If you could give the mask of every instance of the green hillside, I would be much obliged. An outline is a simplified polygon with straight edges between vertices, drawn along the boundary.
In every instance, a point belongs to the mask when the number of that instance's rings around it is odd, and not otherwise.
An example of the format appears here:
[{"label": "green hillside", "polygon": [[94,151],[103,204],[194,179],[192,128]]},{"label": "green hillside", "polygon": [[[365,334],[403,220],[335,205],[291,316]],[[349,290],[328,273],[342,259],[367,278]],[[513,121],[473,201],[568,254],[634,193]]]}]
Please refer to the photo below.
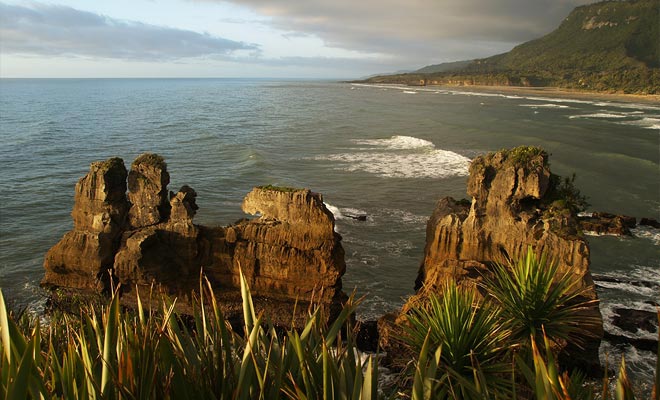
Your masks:
[{"label": "green hillside", "polygon": [[545,36],[519,45],[507,53],[472,61],[457,69],[445,70],[432,68],[447,65],[429,66],[410,74],[405,74],[375,77],[369,80],[376,82],[392,82],[414,84],[499,85],[524,86],[549,86],[614,92],[660,94],[660,0],[632,0],[628,1],[606,1],[576,8],[561,24],[556,30]]}]

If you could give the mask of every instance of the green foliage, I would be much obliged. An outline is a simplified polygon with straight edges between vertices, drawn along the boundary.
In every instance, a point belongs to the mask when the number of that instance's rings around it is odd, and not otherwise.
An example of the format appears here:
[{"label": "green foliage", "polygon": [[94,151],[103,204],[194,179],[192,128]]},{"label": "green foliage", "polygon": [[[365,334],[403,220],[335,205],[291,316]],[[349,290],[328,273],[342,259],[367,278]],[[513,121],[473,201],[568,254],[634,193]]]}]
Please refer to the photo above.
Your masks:
[{"label": "green foliage", "polygon": [[370,82],[411,83],[466,85],[549,86],[599,91],[650,94],[660,94],[660,47],[657,40],[660,36],[659,11],[658,0],[639,0],[635,1],[606,1],[575,8],[556,30],[543,37],[521,44],[507,53],[468,62],[459,62],[448,65],[430,66],[410,74],[403,74],[370,78]]},{"label": "green foliage", "polygon": [[269,185],[266,185],[262,186],[258,186],[258,188],[264,190],[282,192],[287,193],[296,192],[301,190],[303,189],[298,188],[281,186]]},{"label": "green foliage", "polygon": [[153,167],[157,169],[165,170],[167,169],[167,165],[163,157],[157,154],[153,153],[143,153],[136,158],[131,165],[132,169],[136,169],[138,165],[143,164]]},{"label": "green foliage", "polygon": [[562,177],[555,174],[551,174],[549,187],[546,196],[546,200],[550,205],[556,209],[568,209],[571,213],[576,214],[587,209],[590,205],[585,197],[575,185],[576,174],[574,173],[569,177]]},{"label": "green foliage", "polygon": [[474,289],[458,287],[454,282],[445,284],[441,292],[443,297],[430,296],[428,307],[413,309],[407,317],[409,325],[401,339],[416,352],[429,352],[423,356],[440,357],[430,368],[435,374],[432,378],[443,385],[434,384],[433,398],[471,398],[473,390],[472,384],[464,385],[465,382],[473,382],[473,378],[479,374],[479,382],[478,393],[491,393],[501,396],[507,393],[508,383],[506,372],[511,368],[506,364],[509,332],[500,322],[498,310],[490,303],[485,302]]},{"label": "green foliage", "polygon": [[377,399],[378,371],[371,356],[364,363],[358,358],[352,334],[342,336],[341,327],[350,323],[350,316],[358,305],[351,297],[337,320],[327,327],[319,309],[311,314],[303,330],[279,333],[255,313],[245,278],[241,277],[245,316],[244,336],[234,332],[221,313],[209,284],[200,286],[200,297],[192,316],[192,326],[183,323],[174,310],[176,302],[163,301],[160,312],[152,309],[145,310],[139,296],[137,314],[120,310],[117,292],[99,314],[93,308],[83,309],[79,318],[57,315],[52,318],[44,336],[38,323],[31,329],[21,329],[7,312],[0,292],[0,398],[13,399],[37,398],[98,399],[130,398],[141,399],[198,399],[203,398],[236,399],[318,398]]},{"label": "green foliage", "polygon": [[[541,354],[535,342],[532,340],[532,353],[534,372],[521,357],[516,357],[517,364],[532,389],[537,400],[591,400],[595,398],[592,390],[586,387],[583,374],[577,373],[569,374],[565,372],[560,372],[560,368],[552,351],[552,347],[548,339],[544,335],[545,356]],[[622,358],[615,384],[614,400],[635,400],[633,388],[628,378],[624,358]],[[603,391],[601,399],[610,399],[607,377],[603,385]]]},{"label": "green foliage", "polygon": [[506,155],[507,159],[514,163],[514,165],[526,165],[536,158],[541,156],[544,164],[547,164],[547,160],[548,154],[542,148],[534,146],[519,146],[509,150],[504,150]]},{"label": "green foliage", "polygon": [[588,300],[582,296],[585,290],[569,271],[560,271],[556,262],[549,262],[544,253],[539,259],[530,246],[525,257],[521,257],[517,262],[510,262],[507,266],[499,264],[495,266],[492,277],[485,277],[483,287],[488,294],[489,299],[499,306],[502,320],[510,330],[513,341],[527,350],[531,349],[530,339],[538,347],[543,346],[544,334],[554,342],[565,341],[579,345],[589,336],[592,329],[599,321],[584,311],[594,306],[596,300]]}]

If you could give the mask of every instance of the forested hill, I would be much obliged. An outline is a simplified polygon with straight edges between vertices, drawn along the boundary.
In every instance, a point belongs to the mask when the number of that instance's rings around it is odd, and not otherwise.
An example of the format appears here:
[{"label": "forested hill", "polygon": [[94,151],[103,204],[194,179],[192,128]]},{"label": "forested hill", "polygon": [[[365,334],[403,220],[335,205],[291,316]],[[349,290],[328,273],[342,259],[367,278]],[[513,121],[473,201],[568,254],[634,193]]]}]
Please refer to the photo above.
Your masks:
[{"label": "forested hill", "polygon": [[476,85],[549,86],[601,91],[648,94],[660,94],[660,0],[631,0],[625,1],[607,1],[579,7],[573,10],[557,29],[545,36],[519,45],[509,52],[482,59],[428,66],[412,73],[372,77],[367,82],[382,83]]}]

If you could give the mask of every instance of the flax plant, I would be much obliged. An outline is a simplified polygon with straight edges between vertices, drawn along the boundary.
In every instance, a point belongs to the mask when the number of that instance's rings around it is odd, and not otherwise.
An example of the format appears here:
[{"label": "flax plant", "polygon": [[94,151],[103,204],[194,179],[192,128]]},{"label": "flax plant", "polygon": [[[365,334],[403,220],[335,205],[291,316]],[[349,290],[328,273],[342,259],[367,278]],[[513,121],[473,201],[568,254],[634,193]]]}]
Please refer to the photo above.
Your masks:
[{"label": "flax plant", "polygon": [[434,381],[433,386],[428,383],[423,384],[425,395],[421,397],[418,389],[413,392],[420,398],[446,398],[467,399],[474,398],[476,393],[485,398],[506,398],[509,393],[510,358],[507,352],[509,331],[501,325],[497,308],[487,302],[472,288],[458,286],[452,282],[447,282],[441,291],[442,297],[431,295],[427,307],[413,309],[407,318],[409,324],[400,338],[416,352],[420,354],[415,374],[420,378],[425,375]]},{"label": "flax plant", "polygon": [[537,257],[530,246],[527,253],[516,262],[511,262],[507,265],[497,264],[491,276],[485,276],[482,286],[488,294],[488,300],[493,302],[499,307],[501,319],[511,331],[511,340],[529,352],[532,340],[539,349],[544,346],[544,330],[548,339],[554,342],[563,341],[579,345],[591,335],[591,330],[599,321],[596,317],[585,311],[595,306],[598,300],[585,300],[585,290],[569,271],[560,272],[557,263],[549,261],[545,254]]},{"label": "flax plant", "polygon": [[48,398],[79,399],[322,399],[377,399],[378,375],[373,356],[361,361],[350,329],[342,331],[349,323],[358,303],[351,297],[337,319],[328,327],[319,309],[311,312],[303,330],[280,333],[260,315],[256,314],[246,281],[241,277],[244,312],[244,332],[238,333],[233,330],[222,314],[209,283],[200,281],[200,289],[192,315],[184,318],[175,313],[176,301],[162,300],[159,309],[146,309],[138,294],[136,311],[121,310],[118,290],[114,293],[105,307],[97,312],[92,306],[83,307],[78,318],[54,314],[48,327],[41,327],[37,321],[33,326],[19,326],[8,312],[0,292],[0,399]]}]

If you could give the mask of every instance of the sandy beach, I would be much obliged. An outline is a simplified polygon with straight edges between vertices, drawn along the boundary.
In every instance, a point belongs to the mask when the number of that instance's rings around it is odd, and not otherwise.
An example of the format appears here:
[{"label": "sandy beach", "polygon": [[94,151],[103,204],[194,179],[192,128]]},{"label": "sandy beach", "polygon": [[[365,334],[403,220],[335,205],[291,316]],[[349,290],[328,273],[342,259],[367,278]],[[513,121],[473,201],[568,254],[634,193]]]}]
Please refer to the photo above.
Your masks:
[{"label": "sandy beach", "polygon": [[524,95],[547,96],[591,100],[597,99],[607,101],[633,102],[638,103],[660,104],[660,95],[646,95],[598,92],[577,90],[552,87],[529,87],[507,86],[485,86],[481,85],[463,86],[454,86],[442,85],[434,86],[428,85],[427,87],[435,87],[449,90],[468,91],[479,91],[491,93],[500,93]]}]

